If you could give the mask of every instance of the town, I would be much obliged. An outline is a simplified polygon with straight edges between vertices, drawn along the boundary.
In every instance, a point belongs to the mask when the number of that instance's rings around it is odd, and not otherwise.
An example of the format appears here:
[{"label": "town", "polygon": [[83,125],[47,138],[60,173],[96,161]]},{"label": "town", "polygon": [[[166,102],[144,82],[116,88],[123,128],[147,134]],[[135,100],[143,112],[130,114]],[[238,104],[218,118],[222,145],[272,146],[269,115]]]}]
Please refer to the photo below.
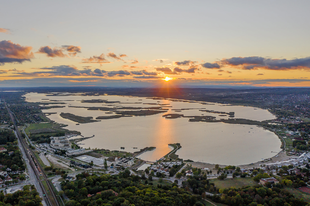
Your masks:
[{"label": "town", "polygon": [[[30,165],[22,159],[27,159],[26,152],[21,149],[21,142],[15,137],[16,133],[13,122],[10,118],[9,111],[16,119],[19,132],[26,143],[33,152],[35,161],[43,170],[39,174],[45,173],[55,189],[61,204],[70,205],[73,201],[74,194],[67,188],[70,182],[85,180],[85,176],[109,178],[104,175],[136,178],[142,181],[147,185],[161,187],[168,185],[182,188],[199,196],[198,201],[215,204],[220,203],[230,205],[232,200],[226,195],[233,189],[236,195],[245,190],[243,187],[260,188],[266,192],[269,187],[275,192],[285,193],[289,196],[296,195],[302,201],[310,201],[310,188],[309,141],[310,127],[309,114],[300,112],[305,110],[310,96],[304,95],[291,97],[292,103],[288,104],[288,98],[284,98],[286,103],[284,109],[280,108],[279,98],[275,99],[264,97],[264,101],[269,102],[273,100],[275,105],[268,104],[268,110],[277,116],[277,118],[264,123],[263,127],[277,134],[282,142],[282,151],[273,158],[263,160],[254,164],[236,166],[228,165],[206,164],[180,159],[175,153],[183,146],[177,143],[171,143],[171,152],[157,161],[151,162],[140,159],[139,155],[148,150],[146,148],[134,153],[125,152],[121,149],[112,151],[106,149],[82,148],[80,142],[90,137],[83,137],[76,131],[69,131],[62,125],[49,121],[48,116],[41,111],[41,106],[34,103],[27,103],[21,98],[23,93],[13,93],[15,94],[1,96],[1,114],[3,118],[0,137],[0,186],[5,195],[25,190],[25,185],[34,184],[42,198],[47,194],[43,190],[49,191],[48,186],[44,189],[35,184],[36,178],[29,169]],[[116,196],[120,195],[119,190],[108,188],[104,190],[92,190],[87,192],[85,198],[96,199],[103,193],[111,192]],[[21,113],[26,107],[29,113]],[[262,193],[259,197],[263,198],[266,194]],[[284,154],[289,158],[281,159]],[[257,203],[264,201],[258,198]],[[301,202],[297,204],[303,205],[305,203]]]}]

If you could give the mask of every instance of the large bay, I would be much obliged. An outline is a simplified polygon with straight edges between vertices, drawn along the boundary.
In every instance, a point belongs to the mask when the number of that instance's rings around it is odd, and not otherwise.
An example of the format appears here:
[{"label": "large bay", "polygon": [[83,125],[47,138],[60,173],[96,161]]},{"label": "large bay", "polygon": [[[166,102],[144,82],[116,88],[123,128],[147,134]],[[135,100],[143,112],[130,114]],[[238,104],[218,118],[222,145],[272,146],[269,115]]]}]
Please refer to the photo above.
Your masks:
[{"label": "large bay", "polygon": [[[54,108],[43,110],[43,112],[57,112],[48,116],[51,120],[68,125],[65,129],[80,131],[83,136],[96,136],[82,142],[84,148],[101,148],[113,150],[120,150],[120,147],[125,147],[126,151],[133,152],[146,147],[154,146],[156,149],[150,152],[146,152],[139,156],[142,159],[153,161],[159,159],[170,151],[168,144],[173,143],[180,143],[183,147],[176,153],[182,158],[209,163],[213,163],[229,165],[237,165],[253,163],[274,156],[274,152],[280,152],[281,142],[275,134],[258,126],[217,123],[195,122],[189,122],[188,118],[168,119],[161,116],[168,113],[177,113],[186,115],[199,116],[204,115],[215,116],[217,119],[229,117],[217,114],[198,111],[202,109],[226,112],[235,112],[235,118],[241,118],[261,121],[276,118],[271,113],[264,109],[250,107],[226,105],[213,103],[193,102],[164,99],[155,99],[136,97],[105,95],[107,96],[84,96],[76,94],[71,94],[50,96],[50,94],[34,93],[29,93],[25,95],[27,101],[32,102],[63,102],[67,104],[59,104],[65,108]],[[105,111],[95,110],[88,110],[85,108],[75,108],[69,106],[100,107],[111,107],[115,108],[123,106],[130,107],[153,107],[157,104],[165,108],[170,109],[165,113],[147,116],[124,117],[116,119],[108,119],[90,123],[81,124],[62,118],[59,113],[64,112],[86,117],[89,116],[95,118],[99,116],[110,116]],[[101,99],[111,101],[120,101],[120,103],[82,103],[81,100],[91,100],[93,99]],[[188,110],[177,111],[171,109],[186,109]]]}]

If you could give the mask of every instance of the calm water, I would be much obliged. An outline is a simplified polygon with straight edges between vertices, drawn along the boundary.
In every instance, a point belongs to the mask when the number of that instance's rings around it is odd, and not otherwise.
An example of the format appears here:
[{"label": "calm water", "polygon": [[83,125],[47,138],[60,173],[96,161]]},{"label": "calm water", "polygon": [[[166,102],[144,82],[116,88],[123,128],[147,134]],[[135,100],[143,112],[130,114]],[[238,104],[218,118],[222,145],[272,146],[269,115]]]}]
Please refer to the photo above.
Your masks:
[{"label": "calm water", "polygon": [[[153,161],[159,159],[172,150],[167,144],[174,143],[179,143],[183,146],[177,153],[181,158],[210,163],[237,165],[256,162],[276,155],[270,151],[276,152],[280,151],[281,142],[275,134],[269,131],[256,126],[227,124],[221,123],[189,122],[187,118],[170,119],[166,119],[162,117],[164,113],[148,116],[125,117],[117,119],[102,120],[97,122],[76,125],[76,122],[62,118],[59,114],[65,112],[85,117],[89,116],[94,117],[112,115],[108,114],[104,111],[90,111],[85,108],[73,108],[68,106],[103,107],[154,107],[154,104],[165,104],[163,107],[169,109],[168,113],[177,113],[187,115],[208,115],[217,117],[217,119],[226,118],[217,114],[198,111],[202,109],[226,112],[235,112],[235,118],[242,118],[261,121],[276,118],[270,112],[258,108],[239,106],[234,106],[210,103],[206,104],[201,102],[187,102],[172,100],[161,100],[137,97],[119,96],[82,96],[78,95],[60,96],[45,96],[47,94],[29,93],[25,95],[27,101],[32,102],[64,102],[66,107],[43,110],[43,112],[56,112],[56,114],[50,114],[49,118],[59,123],[67,124],[66,129],[80,131],[82,135],[87,136],[95,135],[95,137],[84,141],[82,146],[86,148],[103,148],[113,150],[120,150],[120,147],[125,147],[125,150],[131,152],[139,150],[145,147],[152,146],[157,147],[153,151],[144,153],[138,157],[142,159]],[[82,103],[81,100],[89,100],[91,99],[102,99],[112,101],[119,101],[122,103]],[[187,110],[178,110],[187,108]]]}]

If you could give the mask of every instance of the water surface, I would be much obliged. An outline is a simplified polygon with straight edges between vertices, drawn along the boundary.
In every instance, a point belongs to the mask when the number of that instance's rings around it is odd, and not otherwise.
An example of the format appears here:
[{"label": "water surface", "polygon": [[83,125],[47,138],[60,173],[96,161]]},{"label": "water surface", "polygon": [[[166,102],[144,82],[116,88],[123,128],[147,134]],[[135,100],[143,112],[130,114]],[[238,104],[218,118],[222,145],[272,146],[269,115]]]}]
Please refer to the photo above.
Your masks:
[{"label": "water surface", "polygon": [[[66,129],[80,131],[83,136],[90,136],[95,135],[95,137],[82,142],[84,148],[101,148],[113,150],[121,150],[120,147],[125,147],[125,151],[133,152],[146,147],[154,146],[156,149],[150,152],[144,153],[138,157],[143,159],[153,161],[161,158],[172,149],[167,144],[174,143],[179,143],[183,146],[177,153],[181,158],[210,163],[237,165],[252,163],[274,156],[272,152],[279,152],[281,143],[277,136],[273,133],[260,127],[249,125],[226,124],[222,123],[189,122],[188,118],[168,119],[162,117],[163,114],[176,113],[192,116],[199,116],[204,115],[213,116],[219,119],[228,117],[217,114],[198,111],[203,109],[226,112],[235,112],[235,118],[242,118],[260,121],[272,119],[276,117],[266,110],[251,107],[226,105],[220,104],[178,100],[141,98],[142,97],[114,96],[110,95],[104,96],[83,96],[75,94],[66,94],[66,96],[47,96],[50,94],[29,93],[25,95],[27,101],[32,102],[65,102],[59,106],[66,106],[63,108],[54,108],[43,110],[43,112],[57,112],[48,116],[51,120],[68,125]],[[130,107],[148,107],[161,106],[169,110],[167,112],[149,116],[144,116],[124,117],[117,119],[100,120],[102,121],[76,125],[77,123],[60,117],[60,112],[70,113],[85,117],[90,116],[94,118],[101,116],[108,116],[113,114],[98,110],[87,110],[87,108],[74,108],[69,106],[100,107],[105,107],[118,108],[123,106]],[[92,99],[102,99],[110,101],[120,101],[120,103],[82,103],[81,100],[90,100]]]}]

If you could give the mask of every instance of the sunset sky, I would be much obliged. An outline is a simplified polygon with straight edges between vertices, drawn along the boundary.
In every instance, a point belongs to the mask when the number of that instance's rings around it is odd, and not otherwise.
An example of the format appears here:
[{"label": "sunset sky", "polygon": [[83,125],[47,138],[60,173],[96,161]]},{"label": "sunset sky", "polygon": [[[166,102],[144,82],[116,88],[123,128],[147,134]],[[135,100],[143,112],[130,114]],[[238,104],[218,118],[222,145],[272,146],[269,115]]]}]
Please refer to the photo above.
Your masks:
[{"label": "sunset sky", "polygon": [[[266,1],[230,0],[210,1],[204,0],[190,1],[176,0],[160,1],[125,0],[109,1],[5,1],[1,3],[0,12],[0,86],[10,87],[29,86],[76,86],[147,87],[176,85],[182,87],[270,86],[310,87],[310,11],[310,0],[288,1],[284,0]],[[170,82],[163,80],[167,77],[171,78]]]}]

